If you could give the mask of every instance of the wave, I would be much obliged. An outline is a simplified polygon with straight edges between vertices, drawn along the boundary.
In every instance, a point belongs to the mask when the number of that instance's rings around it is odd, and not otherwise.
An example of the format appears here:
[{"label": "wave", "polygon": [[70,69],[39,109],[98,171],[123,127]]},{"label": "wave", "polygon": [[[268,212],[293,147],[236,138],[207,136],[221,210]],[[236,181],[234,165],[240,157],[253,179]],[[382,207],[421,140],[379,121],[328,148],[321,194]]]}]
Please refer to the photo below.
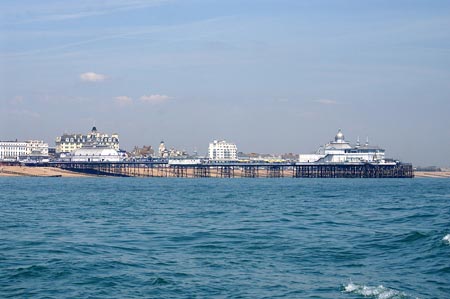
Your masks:
[{"label": "wave", "polygon": [[39,277],[43,275],[49,271],[49,268],[45,266],[41,265],[30,265],[32,266],[20,267],[16,269],[15,268],[15,273],[10,277],[17,278]]},{"label": "wave", "polygon": [[160,277],[158,277],[154,279],[153,280],[151,284],[154,285],[165,285],[170,283],[166,280]]},{"label": "wave", "polygon": [[428,235],[427,234],[416,231],[415,231],[408,233],[405,237],[400,240],[400,242],[403,242],[408,243],[412,242],[428,237]]},{"label": "wave", "polygon": [[443,237],[442,241],[450,245],[450,234],[447,234],[447,235]]},{"label": "wave", "polygon": [[347,293],[351,293],[364,296],[365,297],[370,297],[378,299],[402,299],[413,298],[402,292],[388,288],[381,285],[377,286],[370,286],[360,285],[353,283],[349,283],[343,286],[344,290],[343,291]]}]

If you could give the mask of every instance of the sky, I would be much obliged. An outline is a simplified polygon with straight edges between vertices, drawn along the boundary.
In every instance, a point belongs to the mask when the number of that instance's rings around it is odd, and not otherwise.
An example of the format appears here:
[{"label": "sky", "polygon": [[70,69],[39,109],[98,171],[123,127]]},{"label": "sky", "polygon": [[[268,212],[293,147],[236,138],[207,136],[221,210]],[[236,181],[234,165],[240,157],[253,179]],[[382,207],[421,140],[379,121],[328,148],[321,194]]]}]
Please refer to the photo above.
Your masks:
[{"label": "sky", "polygon": [[209,141],[223,139],[237,144],[239,151],[267,153],[312,153],[321,145],[331,140],[340,127],[350,143],[358,138],[385,148],[387,156],[420,166],[450,166],[450,1],[380,0],[309,0],[113,0],[103,1],[81,0],[1,0],[0,5],[0,140],[43,140],[54,146],[55,137],[64,133],[88,133],[94,124],[100,132],[119,134],[122,149],[130,150],[136,145],[158,145],[162,139],[170,147],[206,153]]}]

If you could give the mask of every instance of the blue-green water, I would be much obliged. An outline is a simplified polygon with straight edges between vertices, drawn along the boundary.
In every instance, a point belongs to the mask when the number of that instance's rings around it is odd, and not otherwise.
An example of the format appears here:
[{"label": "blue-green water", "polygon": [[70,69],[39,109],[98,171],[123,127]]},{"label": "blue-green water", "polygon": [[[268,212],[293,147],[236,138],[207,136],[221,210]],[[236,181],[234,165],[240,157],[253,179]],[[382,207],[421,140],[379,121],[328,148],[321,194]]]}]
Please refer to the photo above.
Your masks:
[{"label": "blue-green water", "polygon": [[0,178],[0,298],[367,298],[450,298],[450,244],[445,238],[450,232],[450,181],[445,179],[347,179],[212,179]]}]

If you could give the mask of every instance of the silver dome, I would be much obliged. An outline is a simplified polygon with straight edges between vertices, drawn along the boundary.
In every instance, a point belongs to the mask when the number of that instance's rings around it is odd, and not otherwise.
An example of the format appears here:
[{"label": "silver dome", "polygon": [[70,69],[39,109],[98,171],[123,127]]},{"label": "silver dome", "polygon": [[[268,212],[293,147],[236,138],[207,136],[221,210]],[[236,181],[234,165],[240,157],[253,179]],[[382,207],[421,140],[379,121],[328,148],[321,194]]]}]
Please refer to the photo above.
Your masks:
[{"label": "silver dome", "polygon": [[337,142],[341,142],[345,140],[344,134],[342,132],[340,128],[338,131],[338,132],[335,137],[335,141]]}]

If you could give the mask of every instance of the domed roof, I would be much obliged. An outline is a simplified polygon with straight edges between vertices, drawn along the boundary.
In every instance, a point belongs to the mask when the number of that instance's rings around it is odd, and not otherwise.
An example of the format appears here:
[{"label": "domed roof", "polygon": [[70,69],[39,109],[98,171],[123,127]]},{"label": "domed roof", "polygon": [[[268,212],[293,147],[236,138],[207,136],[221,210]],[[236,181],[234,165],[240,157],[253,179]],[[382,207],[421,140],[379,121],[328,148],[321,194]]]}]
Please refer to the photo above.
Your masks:
[{"label": "domed roof", "polygon": [[106,147],[83,147],[78,149],[73,152],[72,153],[73,156],[119,156],[118,152],[114,149]]},{"label": "domed roof", "polygon": [[341,130],[340,128],[338,131],[338,132],[335,137],[335,142],[343,142],[345,139],[344,135]]}]

